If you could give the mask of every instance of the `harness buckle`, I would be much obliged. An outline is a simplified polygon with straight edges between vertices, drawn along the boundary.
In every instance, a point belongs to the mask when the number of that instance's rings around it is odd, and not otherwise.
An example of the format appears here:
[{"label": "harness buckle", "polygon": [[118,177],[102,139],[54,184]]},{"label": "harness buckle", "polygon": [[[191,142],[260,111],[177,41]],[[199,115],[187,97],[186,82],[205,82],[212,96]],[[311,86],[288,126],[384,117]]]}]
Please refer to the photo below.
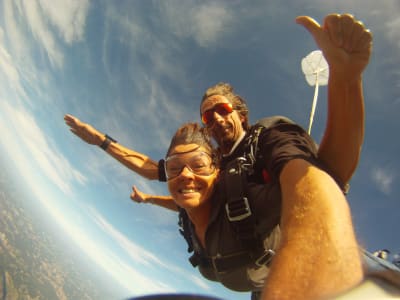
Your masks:
[{"label": "harness buckle", "polygon": [[248,200],[246,197],[243,197],[232,200],[225,204],[225,208],[229,221],[233,222],[238,221],[240,221],[250,216],[251,212]]},{"label": "harness buckle", "polygon": [[259,267],[261,267],[267,265],[271,262],[272,259],[276,252],[271,249],[266,249],[262,256],[255,261],[255,264]]},{"label": "harness buckle", "polygon": [[[237,165],[237,169],[231,169],[230,172],[232,174],[239,174],[239,175],[244,171],[252,171],[253,163],[254,162],[251,158],[249,163],[249,159],[245,157],[239,157],[237,158],[236,159]],[[251,153],[250,154],[251,156]],[[234,171],[236,172],[233,172]]]}]

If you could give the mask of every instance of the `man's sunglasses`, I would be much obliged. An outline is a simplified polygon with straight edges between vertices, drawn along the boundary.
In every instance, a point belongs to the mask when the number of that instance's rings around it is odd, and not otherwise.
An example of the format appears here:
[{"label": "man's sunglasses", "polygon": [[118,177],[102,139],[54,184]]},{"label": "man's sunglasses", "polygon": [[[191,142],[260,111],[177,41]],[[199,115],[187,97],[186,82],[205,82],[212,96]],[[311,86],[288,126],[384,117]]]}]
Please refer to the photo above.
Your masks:
[{"label": "man's sunglasses", "polygon": [[214,120],[214,114],[215,112],[219,114],[221,116],[225,116],[233,112],[233,107],[231,103],[218,103],[218,104],[202,113],[201,118],[203,124],[208,125],[212,124]]}]

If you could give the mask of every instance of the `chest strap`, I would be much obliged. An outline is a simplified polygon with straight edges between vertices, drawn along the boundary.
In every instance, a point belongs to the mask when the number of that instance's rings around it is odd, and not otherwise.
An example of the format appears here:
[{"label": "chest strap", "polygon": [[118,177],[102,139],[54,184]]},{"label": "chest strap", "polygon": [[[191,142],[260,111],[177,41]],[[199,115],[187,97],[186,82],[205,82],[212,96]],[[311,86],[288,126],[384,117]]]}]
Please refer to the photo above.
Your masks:
[{"label": "chest strap", "polygon": [[240,157],[227,165],[225,179],[227,201],[225,205],[225,209],[227,217],[239,240],[250,250],[263,248],[262,242],[256,231],[256,221],[249,202],[245,188],[247,185],[247,176],[246,169],[253,166],[248,164],[247,159]]},{"label": "chest strap", "polygon": [[215,271],[219,273],[223,273],[233,269],[239,268],[251,264],[255,264],[255,267],[269,266],[275,253],[273,250],[269,249],[260,253],[254,258],[249,251],[245,251],[231,255],[227,256],[218,256],[211,258],[211,262],[213,267]]},{"label": "chest strap", "polygon": [[267,249],[260,253],[255,254],[248,251],[244,251],[230,255],[223,256],[219,255],[212,257],[207,258],[195,252],[189,259],[189,260],[193,267],[196,267],[200,265],[206,267],[212,267],[216,273],[224,273],[234,269],[240,268],[244,266],[250,265],[254,265],[255,269],[264,266],[269,266],[275,253],[272,249]]}]

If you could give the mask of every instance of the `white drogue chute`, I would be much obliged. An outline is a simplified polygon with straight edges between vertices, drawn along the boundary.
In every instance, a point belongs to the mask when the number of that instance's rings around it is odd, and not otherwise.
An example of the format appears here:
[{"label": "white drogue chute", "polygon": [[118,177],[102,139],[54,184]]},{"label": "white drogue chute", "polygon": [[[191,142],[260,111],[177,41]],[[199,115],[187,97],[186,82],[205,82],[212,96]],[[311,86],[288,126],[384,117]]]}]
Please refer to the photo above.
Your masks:
[{"label": "white drogue chute", "polygon": [[301,62],[302,70],[305,75],[307,83],[311,86],[315,85],[315,89],[313,101],[310,116],[308,132],[310,134],[317,102],[319,85],[320,86],[328,84],[329,72],[329,67],[321,51],[317,50],[313,51],[303,58]]}]

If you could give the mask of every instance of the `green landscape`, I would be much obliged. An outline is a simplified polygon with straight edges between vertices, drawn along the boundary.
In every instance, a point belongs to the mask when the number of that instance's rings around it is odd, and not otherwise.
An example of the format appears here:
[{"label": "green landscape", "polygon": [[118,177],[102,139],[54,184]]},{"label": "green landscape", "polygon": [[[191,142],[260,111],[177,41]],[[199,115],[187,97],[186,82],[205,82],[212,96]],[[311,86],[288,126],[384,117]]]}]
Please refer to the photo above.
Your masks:
[{"label": "green landscape", "polygon": [[109,299],[113,297],[101,289],[104,285],[94,282],[97,280],[96,274],[90,272],[84,268],[84,258],[79,258],[73,251],[73,246],[62,242],[62,235],[58,234],[61,239],[57,237],[56,229],[46,225],[46,216],[38,210],[24,202],[27,196],[20,193],[15,185],[14,187],[4,169],[0,173],[0,300],[37,299]]}]

